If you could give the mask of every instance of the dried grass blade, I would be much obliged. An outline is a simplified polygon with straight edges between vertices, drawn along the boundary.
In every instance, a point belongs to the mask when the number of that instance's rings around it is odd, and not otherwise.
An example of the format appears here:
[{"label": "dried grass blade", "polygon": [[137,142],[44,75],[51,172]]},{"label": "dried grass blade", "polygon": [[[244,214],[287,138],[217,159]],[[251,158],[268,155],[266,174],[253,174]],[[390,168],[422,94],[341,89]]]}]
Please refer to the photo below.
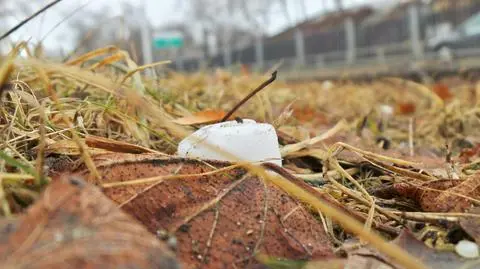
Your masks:
[{"label": "dried grass blade", "polygon": [[3,87],[7,80],[14,67],[14,60],[17,55],[18,51],[15,47],[8,55],[7,58],[0,67],[0,97],[2,92]]},{"label": "dried grass blade", "polygon": [[346,122],[343,120],[341,120],[333,127],[323,134],[316,137],[299,142],[300,143],[291,144],[284,146],[281,150],[281,156],[284,157],[289,155],[293,153],[320,142],[331,137],[337,133],[345,129],[347,126]]},{"label": "dried grass blade", "polygon": [[85,143],[90,147],[103,149],[114,152],[131,153],[154,153],[162,155],[169,156],[167,154],[137,145],[121,141],[118,141],[111,139],[97,136],[89,135],[85,139]]},{"label": "dried grass blade", "polygon": [[18,161],[3,151],[0,151],[0,159],[2,159],[8,164],[21,170],[30,175],[31,175],[36,178],[37,177],[35,169],[31,166],[26,164],[24,164]]},{"label": "dried grass blade", "polygon": [[364,158],[373,165],[382,169],[404,176],[411,178],[416,179],[423,181],[427,181],[436,180],[437,178],[428,175],[420,174],[422,173],[412,171],[398,167],[379,162],[370,157],[366,156],[361,156]]},{"label": "dried grass blade", "polygon": [[116,89],[120,86],[113,82],[108,78],[100,74],[90,72],[79,68],[74,66],[68,66],[61,64],[48,63],[32,58],[22,60],[17,58],[18,62],[26,66],[31,66],[39,70],[44,70],[45,73],[56,73],[89,85],[102,90],[113,95],[118,96],[121,94]]},{"label": "dried grass blade", "polygon": [[96,57],[98,57],[102,55],[116,52],[120,49],[114,46],[107,46],[109,47],[100,48],[86,53],[76,58],[65,63],[67,65],[74,65],[85,62]]},{"label": "dried grass blade", "polygon": [[164,60],[166,61],[161,61],[137,67],[134,69],[129,71],[124,77],[121,82],[122,85],[128,78],[129,78],[137,72],[142,71],[148,68],[150,68],[161,65],[169,64],[172,62],[169,60]]},{"label": "dried grass blade", "polygon": [[371,158],[380,160],[393,163],[399,165],[409,167],[413,167],[421,165],[421,163],[417,163],[403,160],[401,159],[393,158],[386,156],[359,149],[355,147],[342,142],[338,142],[333,145],[333,147],[336,147],[345,148],[357,153],[364,157],[366,156]]},{"label": "dried grass blade", "polygon": [[10,208],[3,185],[3,178],[1,174],[0,177],[0,201],[3,212],[5,217],[10,218],[11,216],[11,212]]},{"label": "dried grass blade", "polygon": [[309,204],[318,209],[328,217],[330,217],[338,222],[343,228],[359,236],[363,240],[372,244],[375,248],[384,253],[406,268],[419,269],[426,269],[428,268],[419,260],[411,255],[400,247],[386,241],[381,237],[373,232],[364,230],[363,225],[357,220],[349,216],[335,208],[329,206],[310,193],[296,185],[290,181],[280,176],[274,176],[268,175],[263,171],[264,177],[281,188],[288,193]]},{"label": "dried grass blade", "polygon": [[39,142],[37,154],[36,165],[37,176],[36,181],[37,186],[41,186],[45,184],[46,182],[45,176],[44,173],[44,167],[45,159],[44,159],[46,144],[46,139],[45,124],[46,120],[45,111],[45,102],[42,102],[41,106],[39,108],[39,115],[40,119],[39,132],[40,137],[39,138]]},{"label": "dried grass blade", "polygon": [[116,54],[109,56],[96,63],[89,67],[90,70],[96,69],[97,68],[117,62],[123,59],[124,59],[124,55],[121,53],[116,53]]}]

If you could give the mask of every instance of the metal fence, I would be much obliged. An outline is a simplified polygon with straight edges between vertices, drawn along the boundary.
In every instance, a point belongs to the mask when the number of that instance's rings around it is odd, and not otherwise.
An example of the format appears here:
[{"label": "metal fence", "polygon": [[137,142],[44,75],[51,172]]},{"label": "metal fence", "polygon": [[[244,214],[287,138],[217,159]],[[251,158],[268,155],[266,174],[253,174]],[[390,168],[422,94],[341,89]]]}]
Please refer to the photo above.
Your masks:
[{"label": "metal fence", "polygon": [[[309,35],[295,35],[291,39],[275,41],[261,40],[248,47],[231,52],[231,58],[234,64],[245,64],[260,70],[264,70],[283,60],[282,68],[287,69],[317,68],[337,66],[367,65],[372,63],[385,64],[392,61],[398,64],[407,64],[413,60],[435,57],[431,49],[426,47],[424,42],[428,37],[428,28],[448,21],[454,28],[466,19],[480,11],[480,3],[477,2],[469,6],[447,10],[442,12],[433,12],[426,7],[413,4],[405,8],[399,15],[374,23],[361,23],[353,21],[347,17],[344,23],[328,30]],[[225,55],[219,54],[209,59],[183,59],[175,66],[185,71],[194,71],[204,67],[225,67]],[[463,51],[457,55],[470,55],[474,54],[480,56],[480,51],[476,51],[476,44],[467,52]]]}]

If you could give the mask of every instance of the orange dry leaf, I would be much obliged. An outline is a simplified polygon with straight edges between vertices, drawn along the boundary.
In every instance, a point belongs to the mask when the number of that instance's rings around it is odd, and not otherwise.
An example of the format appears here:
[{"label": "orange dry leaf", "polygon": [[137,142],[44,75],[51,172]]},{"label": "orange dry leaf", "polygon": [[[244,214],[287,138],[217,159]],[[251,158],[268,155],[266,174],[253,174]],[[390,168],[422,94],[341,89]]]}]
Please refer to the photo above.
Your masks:
[{"label": "orange dry leaf", "polygon": [[465,163],[467,163],[471,161],[470,159],[476,156],[480,155],[480,144],[476,144],[473,148],[466,148],[462,150],[459,156],[459,158],[460,162]]},{"label": "orange dry leaf", "polygon": [[323,125],[328,124],[328,120],[325,114],[324,114],[316,109],[306,106],[295,106],[293,112],[293,116],[299,120],[301,122],[311,122],[315,125]]},{"label": "orange dry leaf", "polygon": [[226,113],[223,111],[208,110],[204,111],[201,111],[194,114],[190,116],[182,117],[175,120],[173,120],[173,122],[181,125],[187,125],[204,124],[216,122],[220,120],[224,117]]},{"label": "orange dry leaf", "polygon": [[249,76],[251,72],[250,71],[249,67],[247,65],[243,64],[241,66],[241,71],[240,71],[242,76]]},{"label": "orange dry leaf", "polygon": [[176,269],[180,268],[175,255],[165,243],[160,241],[144,227],[120,209],[102,193],[100,189],[92,185],[88,184],[78,177],[67,175],[51,182],[39,200],[24,213],[17,218],[12,220],[7,218],[0,219],[0,268],[30,268],[39,269],[82,268],[86,269],[115,268],[155,268]]},{"label": "orange dry leaf", "polygon": [[398,104],[397,102],[397,107],[396,109],[398,114],[403,115],[411,114],[415,112],[416,111],[416,107],[414,103],[408,102],[399,102]]},{"label": "orange dry leaf", "polygon": [[232,77],[232,75],[231,73],[224,70],[218,69],[217,69],[215,73],[215,79],[218,81],[216,82],[227,83],[231,80]]},{"label": "orange dry leaf", "polygon": [[433,85],[432,90],[443,100],[447,100],[452,98],[453,96],[450,91],[447,85],[440,83],[438,83]]}]

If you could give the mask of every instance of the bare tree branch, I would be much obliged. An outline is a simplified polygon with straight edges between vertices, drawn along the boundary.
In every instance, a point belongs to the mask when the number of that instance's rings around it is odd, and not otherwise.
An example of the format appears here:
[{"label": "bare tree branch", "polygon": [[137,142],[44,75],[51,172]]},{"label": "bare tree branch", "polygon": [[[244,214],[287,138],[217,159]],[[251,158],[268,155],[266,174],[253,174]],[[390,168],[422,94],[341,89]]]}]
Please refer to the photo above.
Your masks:
[{"label": "bare tree branch", "polygon": [[0,41],[7,37],[11,34],[36,17],[44,12],[58,3],[62,1],[63,0],[56,0],[48,4],[30,16],[26,18],[20,22],[16,25],[1,36],[0,37]]}]

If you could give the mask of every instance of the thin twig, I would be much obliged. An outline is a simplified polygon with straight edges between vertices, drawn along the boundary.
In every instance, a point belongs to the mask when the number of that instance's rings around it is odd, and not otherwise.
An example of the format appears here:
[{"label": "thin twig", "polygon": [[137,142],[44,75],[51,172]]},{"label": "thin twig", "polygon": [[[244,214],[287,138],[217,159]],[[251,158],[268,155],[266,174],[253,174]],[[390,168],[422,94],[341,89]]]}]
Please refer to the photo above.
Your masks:
[{"label": "thin twig", "polygon": [[230,185],[214,198],[209,201],[205,203],[199,208],[194,211],[191,215],[185,217],[180,225],[176,225],[168,230],[170,231],[168,232],[174,233],[178,230],[180,226],[184,224],[186,224],[191,221],[191,220],[207,210],[220,201],[235,188],[241,184],[247,179],[248,179],[250,175],[248,174],[244,174],[239,180],[235,181],[232,183]]},{"label": "thin twig", "polygon": [[[368,200],[361,195],[355,191],[348,188],[341,184],[331,177],[326,173],[325,172],[324,178],[325,178],[330,181],[330,183],[339,189],[344,193],[362,203],[370,207],[374,204],[372,200]],[[384,209],[377,205],[375,205],[375,209],[380,213],[397,221],[401,219]]]},{"label": "thin twig", "polygon": [[370,157],[379,160],[392,163],[395,164],[408,167],[414,167],[419,165],[422,163],[417,163],[403,160],[382,155],[360,149],[345,143],[341,142],[337,142],[331,147],[345,148],[349,150],[360,154],[364,157]]},{"label": "thin twig", "polygon": [[257,252],[261,245],[264,238],[264,234],[267,220],[268,208],[268,189],[266,181],[262,179],[262,181],[264,189],[264,196],[263,215],[261,224],[261,228],[259,238],[256,243],[253,251],[253,255],[257,254]]},{"label": "thin twig", "polygon": [[37,186],[41,186],[45,184],[45,180],[44,169],[45,159],[46,137],[45,124],[46,120],[45,109],[45,102],[42,102],[41,106],[37,109],[39,109],[39,135],[40,133],[39,140],[38,149],[36,163],[36,167],[37,175],[36,182]]},{"label": "thin twig", "polygon": [[[148,186],[142,190],[138,192],[137,192],[129,198],[118,205],[118,208],[120,208],[127,204],[128,204],[135,199],[149,190],[160,184],[164,182],[164,180],[159,180]],[[174,175],[178,175],[179,171],[183,168],[183,164],[179,166],[173,174]]]},{"label": "thin twig", "polygon": [[210,249],[213,238],[215,232],[219,217],[219,211],[220,213],[219,207],[219,203],[217,203],[215,209],[215,216],[209,236],[208,240],[207,241],[206,246],[203,257],[205,261],[206,259],[207,261],[207,257],[209,249]]},{"label": "thin twig", "polygon": [[235,105],[233,109],[228,112],[220,121],[220,122],[224,122],[230,118],[233,114],[239,108],[247,101],[253,96],[260,91],[270,84],[275,80],[277,75],[277,71],[274,71],[269,79],[265,81],[250,93],[244,98],[236,105]]},{"label": "thin twig", "polygon": [[102,188],[109,188],[122,186],[142,184],[155,183],[165,181],[163,180],[179,179],[195,177],[207,176],[240,167],[242,165],[236,164],[237,165],[232,165],[214,170],[202,173],[192,174],[170,175],[164,175],[151,177],[132,180],[121,181],[115,182],[106,183],[102,184]]},{"label": "thin twig", "polygon": [[5,33],[0,37],[0,41],[7,37],[11,34],[30,21],[39,15],[44,12],[58,3],[62,1],[63,0],[56,0],[48,4],[30,16],[26,18],[20,22],[12,28]]},{"label": "thin twig", "polygon": [[414,155],[414,120],[415,119],[411,118],[409,120],[409,152],[411,157],[415,156]]}]

